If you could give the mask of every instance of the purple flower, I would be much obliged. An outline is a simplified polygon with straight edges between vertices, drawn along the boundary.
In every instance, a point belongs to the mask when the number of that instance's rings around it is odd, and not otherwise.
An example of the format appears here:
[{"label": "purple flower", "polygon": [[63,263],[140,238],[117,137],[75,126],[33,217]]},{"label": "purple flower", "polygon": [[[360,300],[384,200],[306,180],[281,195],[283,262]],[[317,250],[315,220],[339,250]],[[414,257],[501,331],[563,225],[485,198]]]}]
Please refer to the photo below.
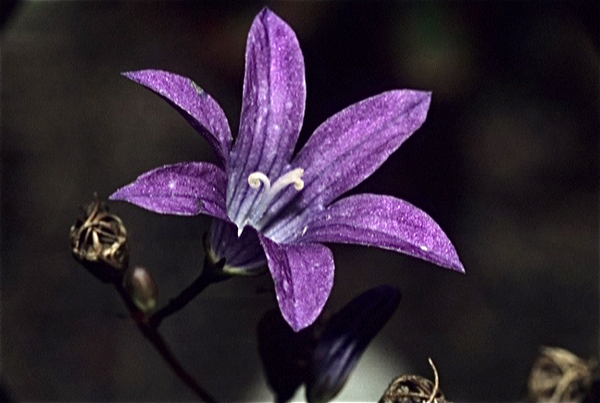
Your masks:
[{"label": "purple flower", "polygon": [[267,264],[273,279],[281,314],[295,331],[312,324],[321,311],[333,286],[334,264],[332,253],[323,243],[331,242],[370,245],[405,253],[461,272],[465,271],[453,246],[441,229],[427,214],[405,201],[384,195],[364,194],[337,199],[372,174],[425,120],[431,97],[429,92],[406,90],[389,91],[357,103],[332,116],[319,127],[296,156],[292,155],[302,125],[306,95],[303,55],[293,29],[266,7],[255,18],[248,37],[240,128],[234,145],[226,115],[216,101],[189,79],[165,71],[151,70],[123,73],[126,77],[156,92],[178,110],[208,141],[216,153],[219,165],[203,162],[188,162],[165,166],[141,175],[136,181],[120,189],[111,196],[111,200],[124,200],[157,213],[183,215],[207,214],[214,217],[207,252],[214,263],[225,258],[224,274],[254,274]]}]

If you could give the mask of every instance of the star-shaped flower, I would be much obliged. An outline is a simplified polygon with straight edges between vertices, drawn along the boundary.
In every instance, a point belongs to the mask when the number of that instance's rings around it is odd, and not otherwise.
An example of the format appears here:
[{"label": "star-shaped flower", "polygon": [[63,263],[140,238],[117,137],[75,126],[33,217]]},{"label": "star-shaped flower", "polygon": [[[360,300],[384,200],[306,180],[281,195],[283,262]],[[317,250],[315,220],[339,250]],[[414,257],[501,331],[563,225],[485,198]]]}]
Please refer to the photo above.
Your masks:
[{"label": "star-shaped flower", "polygon": [[425,121],[431,98],[430,92],[407,90],[389,91],[357,103],[332,116],[319,127],[296,156],[292,154],[302,126],[306,96],[304,59],[293,29],[266,7],[255,18],[248,36],[240,127],[235,144],[224,112],[214,99],[188,78],[164,71],[151,70],[123,73],[126,77],[154,91],[176,108],[211,145],[218,159],[218,165],[205,162],[188,162],[165,166],[143,174],[134,182],[120,189],[111,196],[111,200],[124,200],[160,214],[190,215],[205,214],[214,217],[207,252],[214,262],[225,259],[224,274],[253,274],[267,265],[273,278],[278,303],[283,316],[293,329],[297,331],[311,324],[321,312],[333,286],[334,264],[332,253],[323,243],[351,243],[374,246],[405,253],[463,273],[463,267],[452,244],[433,219],[410,203],[390,196],[363,194],[337,199],[373,173]]}]

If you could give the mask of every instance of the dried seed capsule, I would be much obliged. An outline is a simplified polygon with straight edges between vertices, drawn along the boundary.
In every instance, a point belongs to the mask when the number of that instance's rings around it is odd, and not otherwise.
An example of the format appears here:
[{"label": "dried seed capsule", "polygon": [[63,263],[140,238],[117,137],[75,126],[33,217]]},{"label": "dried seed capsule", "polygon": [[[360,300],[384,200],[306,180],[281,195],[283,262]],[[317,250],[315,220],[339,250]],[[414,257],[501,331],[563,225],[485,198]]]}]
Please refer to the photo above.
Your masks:
[{"label": "dried seed capsule", "polygon": [[148,312],[154,309],[157,303],[158,293],[158,288],[153,278],[146,268],[140,267],[136,267],[129,271],[128,271],[124,279],[124,287],[137,307],[144,312]]},{"label": "dried seed capsule", "polygon": [[107,283],[121,281],[128,264],[129,253],[126,228],[119,217],[108,212],[108,208],[97,200],[87,206],[85,217],[77,220],[70,230],[70,238],[73,256],[78,261],[100,280]]},{"label": "dried seed capsule", "polygon": [[439,388],[439,380],[437,371],[430,358],[429,362],[434,372],[435,383],[426,378],[416,375],[403,375],[395,378],[379,401],[379,403],[442,403],[447,401]]},{"label": "dried seed capsule", "polygon": [[564,401],[577,402],[582,402],[590,391],[593,381],[593,376],[598,364],[596,360],[585,360],[564,349],[553,347],[541,347],[540,353],[533,366],[528,383],[529,400],[533,402],[560,402]]}]

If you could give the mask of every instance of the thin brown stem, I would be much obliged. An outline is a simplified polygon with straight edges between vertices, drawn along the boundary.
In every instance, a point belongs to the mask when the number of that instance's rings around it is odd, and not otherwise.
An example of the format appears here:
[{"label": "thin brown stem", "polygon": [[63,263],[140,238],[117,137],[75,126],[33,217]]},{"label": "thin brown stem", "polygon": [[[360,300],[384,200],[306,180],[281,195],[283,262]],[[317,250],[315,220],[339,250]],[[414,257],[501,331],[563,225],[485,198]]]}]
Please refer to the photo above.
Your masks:
[{"label": "thin brown stem", "polygon": [[206,402],[211,403],[216,401],[210,394],[201,387],[198,383],[181,365],[175,357],[163,338],[160,334],[155,326],[153,326],[147,315],[136,307],[128,293],[118,282],[115,286],[128,308],[138,327],[147,340],[149,340],[173,371],[188,387],[194,391],[199,398]]},{"label": "thin brown stem", "polygon": [[[86,214],[85,218],[78,219],[71,228],[69,234],[74,258],[99,279],[105,283],[112,283],[120,295],[141,332],[152,344],[177,376],[205,402],[216,402],[181,365],[157,329],[163,318],[177,311],[182,308],[212,282],[219,281],[227,277],[218,275],[219,271],[213,270],[206,270],[207,262],[200,277],[164,308],[158,311],[156,316],[149,315],[134,303],[133,298],[125,288],[123,281],[129,263],[129,249],[127,243],[127,230],[119,217],[108,212],[107,207],[96,199],[86,209]],[[217,269],[216,265],[209,265],[210,269]],[[224,264],[224,259],[220,267]]]}]

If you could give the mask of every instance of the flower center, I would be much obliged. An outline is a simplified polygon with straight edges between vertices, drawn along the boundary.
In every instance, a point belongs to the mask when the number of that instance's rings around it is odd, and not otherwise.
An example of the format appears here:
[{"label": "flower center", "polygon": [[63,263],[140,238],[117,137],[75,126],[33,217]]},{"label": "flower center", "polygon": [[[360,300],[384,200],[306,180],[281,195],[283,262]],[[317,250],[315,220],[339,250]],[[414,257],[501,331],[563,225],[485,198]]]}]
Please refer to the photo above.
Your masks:
[{"label": "flower center", "polygon": [[303,190],[304,184],[302,177],[305,169],[297,168],[280,177],[272,184],[268,177],[263,173],[258,171],[251,173],[248,177],[248,183],[251,188],[258,189],[262,186],[262,191],[257,202],[256,202],[241,226],[238,227],[238,236],[240,236],[245,225],[249,224],[258,229],[260,222],[268,208],[279,193],[292,184],[297,191]]}]

